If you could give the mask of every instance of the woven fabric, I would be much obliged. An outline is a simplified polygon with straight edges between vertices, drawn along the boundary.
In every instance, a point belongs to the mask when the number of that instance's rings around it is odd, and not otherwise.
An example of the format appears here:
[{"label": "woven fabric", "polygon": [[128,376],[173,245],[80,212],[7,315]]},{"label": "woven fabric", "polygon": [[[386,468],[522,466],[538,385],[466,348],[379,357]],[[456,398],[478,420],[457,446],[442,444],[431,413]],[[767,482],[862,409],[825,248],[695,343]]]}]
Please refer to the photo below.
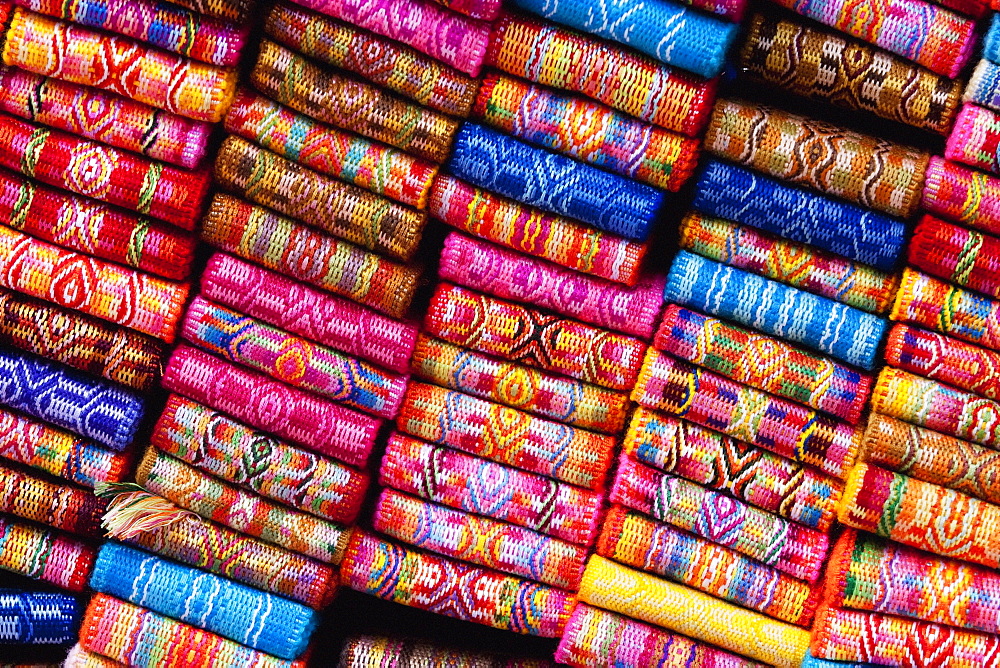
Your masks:
[{"label": "woven fabric", "polygon": [[349,531],[309,514],[298,512],[227,483],[150,447],[135,473],[136,481],[149,491],[205,518],[234,530],[326,563],[331,563],[340,558],[349,535]]},{"label": "woven fabric", "polygon": [[645,276],[632,288],[594,278],[479,241],[453,232],[445,240],[439,263],[439,276],[469,288],[510,300],[546,309],[602,327],[648,339],[652,336],[663,302],[663,286],[665,279],[661,276]]},{"label": "woven fabric", "polygon": [[918,207],[929,155],[919,150],[770,107],[751,104],[742,101],[720,99],[716,104],[706,132],[704,148],[718,156],[790,183],[808,187],[893,216],[910,217]]},{"label": "woven fabric", "polygon": [[904,371],[886,367],[880,373],[872,394],[872,410],[908,422],[959,438],[995,448],[1000,448],[1000,403]]},{"label": "woven fabric", "polygon": [[905,223],[868,210],[785,184],[744,168],[710,159],[695,186],[695,195],[692,206],[706,215],[731,220],[777,236],[812,245],[853,260],[871,265],[883,271],[892,271],[909,235]]},{"label": "woven fabric", "polygon": [[997,451],[875,413],[870,416],[860,459],[907,476],[953,489],[1000,506],[1000,455]]},{"label": "woven fabric", "polygon": [[418,271],[319,232],[268,210],[227,195],[217,194],[213,199],[202,225],[201,238],[210,244],[298,280],[396,317],[402,317],[408,309],[417,285]]},{"label": "woven fabric", "polygon": [[305,661],[290,662],[244,646],[215,634],[175,620],[105,594],[95,594],[85,612],[80,632],[80,643],[83,648],[135,668],[152,668],[159,665],[182,665],[188,668],[208,668],[221,665],[238,665],[250,668],[305,668]]},{"label": "woven fabric", "polygon": [[368,485],[368,476],[331,460],[302,450],[241,424],[221,413],[176,395],[171,394],[150,438],[150,443],[160,450],[222,479],[252,490],[266,497],[335,522],[351,525],[357,517]]},{"label": "woven fabric", "polygon": [[967,62],[976,44],[975,21],[922,0],[886,0],[876,3],[839,0],[817,3],[806,0],[773,0],[778,4],[922,65],[933,72],[956,79]]},{"label": "woven fabric", "polygon": [[600,104],[580,98],[554,93],[549,89],[500,74],[490,74],[485,79],[476,102],[475,114],[487,124],[530,143],[568,155],[588,163],[666,190],[676,191],[690,178],[697,164],[700,141],[661,129],[653,125],[632,119]]},{"label": "woven fabric", "polygon": [[3,63],[38,74],[89,86],[199,121],[219,122],[233,97],[237,78],[236,70],[197,62],[184,57],[159,50],[128,38],[109,35],[67,22],[56,20],[18,8],[14,13],[3,48]]},{"label": "woven fabric", "polygon": [[555,654],[555,660],[561,664],[592,667],[609,666],[633,666],[637,668],[687,668],[692,665],[707,668],[763,668],[763,665],[676,634],[634,620],[628,617],[583,604],[577,603],[567,624]]},{"label": "woven fabric", "polygon": [[641,512],[673,526],[733,550],[797,578],[814,582],[819,578],[830,541],[826,534],[797,524],[671,474],[665,474],[626,458],[621,459],[609,497],[609,501]]},{"label": "woven fabric", "polygon": [[740,22],[743,16],[746,0],[680,0],[684,3],[701,10],[722,16],[734,22]]},{"label": "woven fabric", "polygon": [[716,261],[754,273],[868,312],[880,314],[890,310],[898,282],[898,276],[780,237],[775,237],[751,227],[692,211],[681,222],[679,243],[680,247]]},{"label": "woven fabric", "polygon": [[428,196],[437,166],[403,152],[354,134],[323,125],[246,89],[238,92],[225,118],[225,127],[227,131],[251,140],[283,157],[323,174],[337,178],[419,209],[426,208]]},{"label": "woven fabric", "polygon": [[858,661],[909,668],[937,668],[943,665],[966,666],[988,666],[1000,661],[1000,640],[998,636],[960,630],[945,626],[885,615],[822,606],[818,612],[813,635],[812,651],[822,657],[839,661]]},{"label": "woven fabric", "polygon": [[378,483],[449,507],[511,523],[579,545],[590,546],[596,538],[603,494],[570,485],[446,448],[426,443],[394,432],[389,439],[380,469]]},{"label": "woven fabric", "polygon": [[1000,297],[1000,239],[945,222],[925,214],[914,230],[908,257],[910,264],[934,276],[983,293],[996,298]]},{"label": "woven fabric", "polygon": [[675,305],[669,305],[652,345],[677,357],[715,372],[735,381],[803,404],[857,424],[867,401],[873,381],[872,377],[824,357],[804,351],[781,340],[753,332]]},{"label": "woven fabric", "polygon": [[550,662],[543,659],[534,659],[487,654],[443,646],[429,641],[383,636],[355,635],[347,638],[342,649],[338,665],[342,668],[367,668],[371,666],[379,666],[403,668],[414,665],[445,666],[452,668],[549,668]]},{"label": "woven fabric", "polygon": [[316,65],[299,54],[265,39],[261,44],[258,59],[251,75],[252,85],[267,97],[318,120],[392,146],[434,163],[442,163],[446,158],[458,126],[457,120],[441,113],[395,96],[382,88],[346,76],[340,72]]},{"label": "woven fabric", "polygon": [[588,553],[587,549],[524,528],[437,505],[387,489],[381,492],[375,508],[372,523],[373,529],[388,536],[428,551],[545,584],[573,591],[577,589]]},{"label": "woven fabric", "polygon": [[1000,173],[1000,132],[1000,115],[993,111],[971,104],[965,104],[959,113],[945,148],[944,157],[950,160],[991,172],[995,174]]},{"label": "woven fabric", "polygon": [[12,461],[27,465],[84,486],[93,487],[100,482],[118,482],[125,478],[130,468],[129,460],[124,456],[46,424],[0,409],[0,456]]},{"label": "woven fabric", "polygon": [[613,437],[538,418],[524,412],[458,392],[419,382],[410,382],[397,423],[399,429],[418,438],[455,448],[483,458],[489,459],[590,489],[600,489],[610,465],[615,442]]},{"label": "woven fabric", "polygon": [[840,482],[813,469],[702,427],[639,406],[634,412],[631,423],[622,443],[623,455],[672,475],[677,475],[702,486],[721,491],[749,504],[820,531],[827,532],[836,516],[836,507],[843,489]]},{"label": "woven fabric", "polygon": [[934,155],[927,169],[921,207],[933,214],[993,234],[1000,234],[1000,180],[982,172],[969,169]]},{"label": "woven fabric", "polygon": [[47,582],[61,588],[76,592],[83,592],[92,567],[96,550],[90,545],[66,534],[0,515],[0,569]]},{"label": "woven fabric", "polygon": [[870,370],[875,365],[878,349],[887,328],[886,320],[843,304],[731,267],[721,264],[681,250],[674,258],[664,292],[665,300],[698,310],[720,318],[728,319],[770,335],[801,344],[845,362]]},{"label": "woven fabric", "polygon": [[187,229],[192,229],[201,212],[210,182],[210,174],[205,170],[193,172],[162,164],[131,153],[0,114],[0,162],[3,166],[44,183],[163,220]]},{"label": "woven fabric", "polygon": [[995,401],[1000,401],[1000,354],[961,341],[947,336],[902,324],[893,326],[886,343],[885,356],[887,363],[908,372],[966,390]]},{"label": "woven fabric", "polygon": [[689,75],[634,52],[584,34],[576,33],[549,22],[513,15],[504,15],[495,23],[488,64],[508,73],[546,86],[580,93],[620,111],[668,130],[696,137],[700,135],[708,118],[715,95],[716,82]]},{"label": "woven fabric", "polygon": [[0,589],[0,618],[3,630],[0,634],[0,643],[8,643],[34,645],[62,645],[74,642],[76,635],[76,628],[80,615],[80,604],[77,598],[66,594],[7,589]]},{"label": "woven fabric", "polygon": [[49,305],[18,293],[0,289],[0,343],[36,354],[136,390],[149,391],[159,376],[161,360],[165,355],[165,348],[161,342],[129,329],[113,326],[71,310]]},{"label": "woven fabric", "polygon": [[[361,246],[406,261],[412,256],[420,240],[427,215],[381,196],[349,184],[326,177],[234,136],[230,136],[223,143],[215,161],[215,178],[222,186],[258,204],[271,208],[314,227]],[[283,184],[292,182],[297,186],[291,190]],[[267,212],[266,217],[278,219],[275,213]]]},{"label": "woven fabric", "polygon": [[356,466],[364,466],[372,450],[381,420],[352,410],[302,390],[289,387],[280,382],[224,361],[194,348],[183,346],[175,350],[163,375],[162,384],[164,388],[181,394],[199,403],[224,412],[243,423],[262,429],[298,445]]},{"label": "woven fabric", "polygon": [[964,101],[995,111],[1000,111],[1000,65],[984,58],[980,60],[973,73],[966,88],[963,97]]},{"label": "woven fabric", "polygon": [[781,668],[798,668],[809,646],[809,632],[792,625],[767,618],[759,613],[743,609],[687,587],[619,565],[595,554],[588,562],[579,594],[580,601],[639,619],[718,646]]},{"label": "woven fabric", "polygon": [[890,318],[897,321],[910,322],[967,341],[995,350],[1000,352],[1000,301],[987,298],[931,277],[907,267],[903,272],[899,290]]},{"label": "woven fabric", "polygon": [[499,196],[444,174],[439,174],[434,180],[429,205],[431,215],[452,226],[478,237],[583,273],[632,285],[638,281],[640,268],[648,246],[606,233],[565,217],[552,215]]},{"label": "woven fabric", "polygon": [[873,668],[878,664],[874,664],[863,662],[850,662],[832,661],[816,658],[812,653],[812,649],[801,665],[801,668]]},{"label": "woven fabric", "polygon": [[57,363],[17,351],[0,349],[0,404],[120,451],[131,443],[145,414],[146,401],[138,395],[120,388],[104,380],[96,379]]},{"label": "woven fabric", "polygon": [[318,622],[317,613],[304,605],[236,583],[219,576],[187,567],[114,542],[107,542],[99,550],[90,581],[90,588],[232,640],[241,644],[284,659],[294,659],[303,653]]},{"label": "woven fabric", "polygon": [[496,19],[502,7],[502,0],[437,0],[438,3],[452,10],[473,18],[489,21],[492,21]]},{"label": "woven fabric", "polygon": [[409,376],[395,374],[296,336],[227,308],[216,305],[199,296],[192,301],[187,310],[182,334],[185,339],[202,349],[265,374],[290,386],[310,391],[326,398],[380,417],[391,419],[397,414]]},{"label": "woven fabric", "polygon": [[862,433],[851,425],[681,361],[650,347],[638,382],[632,393],[632,400],[643,406],[680,417],[796,461],[814,466],[831,475],[843,478],[855,461]]},{"label": "woven fabric", "polygon": [[492,298],[442,282],[433,296],[424,321],[424,332],[454,344],[498,357],[561,374],[612,389],[630,389],[638,377],[645,345],[637,339],[548,314],[539,310]]},{"label": "woven fabric", "polygon": [[16,4],[39,13],[78,24],[123,35],[147,42],[153,46],[204,62],[224,66],[237,66],[250,26],[218,20],[169,3],[156,0],[83,0],[69,4],[54,0],[16,0]]},{"label": "woven fabric", "polygon": [[1000,507],[950,489],[885,470],[869,464],[859,464],[850,474],[838,515],[842,524],[879,535],[901,543],[940,555],[996,568],[1000,562]]},{"label": "woven fabric", "polygon": [[1000,575],[987,569],[951,559],[940,558],[866,534],[848,530],[843,533],[832,550],[828,575],[826,605],[896,615],[956,627],[995,633],[1000,627]]},{"label": "woven fabric", "polygon": [[545,637],[559,637],[574,603],[573,597],[565,591],[395,545],[362,531],[354,531],[341,568],[341,581],[353,589],[389,601],[448,616],[515,632]]},{"label": "woven fabric", "polygon": [[122,212],[103,203],[42,186],[12,173],[0,169],[0,223],[44,241],[100,258],[156,274],[169,279],[180,280],[187,278],[194,256],[197,238],[174,227]]},{"label": "woven fabric", "polygon": [[628,46],[670,65],[684,69],[706,78],[716,77],[722,70],[727,52],[737,33],[736,25],[665,0],[645,0],[637,4],[624,3],[613,0],[598,0],[595,4],[574,0],[514,0],[515,5],[558,23]]},{"label": "woven fabric", "polygon": [[179,0],[176,4],[205,15],[232,21],[236,23],[246,23],[255,4],[252,0]]},{"label": "woven fabric", "polygon": [[[991,61],[1000,63],[1000,21],[994,13],[989,23],[989,26],[984,35],[982,45],[982,52],[983,57]],[[996,0],[991,0],[991,8],[995,13],[998,9]]]},{"label": "woven fabric", "polygon": [[0,460],[0,511],[55,528],[90,537],[98,537],[101,517],[106,505],[89,491],[73,486],[51,482],[34,474],[10,467]]},{"label": "woven fabric", "polygon": [[[301,602],[315,609],[325,608],[336,595],[338,584],[338,572],[331,566],[195,516],[185,515],[176,521],[129,538],[126,542],[163,556],[251,586]],[[333,561],[339,563],[340,555],[335,554]]]},{"label": "woven fabric", "polygon": [[751,79],[771,84],[801,96],[850,109],[861,110],[914,127],[947,135],[958,111],[963,89],[961,80],[938,75],[872,46],[846,39],[836,32],[815,29],[800,20],[787,20],[756,13],[749,21],[747,37],[740,52],[740,64]]},{"label": "woven fabric", "polygon": [[935,4],[945,7],[975,18],[982,18],[990,9],[990,4],[989,0],[936,0]]},{"label": "woven fabric", "polygon": [[127,98],[54,78],[46,77],[10,67],[0,66],[0,109],[8,113],[83,137],[142,154],[150,158],[193,169],[199,165],[204,156],[211,127],[204,123],[152,108]]},{"label": "woven fabric", "polygon": [[77,642],[69,651],[65,660],[62,665],[62,668],[122,668],[123,664],[97,654],[85,649]]},{"label": "woven fabric", "polygon": [[455,176],[477,186],[525,204],[591,224],[601,230],[642,242],[647,238],[665,197],[663,192],[650,186],[596,168],[568,157],[535,147],[477,124],[465,122],[456,136],[454,150],[448,164],[449,171]]},{"label": "woven fabric", "polygon": [[200,279],[201,293],[207,298],[296,334],[397,372],[408,372],[419,328],[412,323],[397,321],[343,299],[320,292],[298,282],[228,255],[216,254],[210,258]]},{"label": "woven fabric", "polygon": [[809,627],[821,590],[753,560],[731,549],[654,521],[636,512],[614,505],[607,514],[597,546],[597,554],[640,570],[660,575],[698,590],[789,623]]}]

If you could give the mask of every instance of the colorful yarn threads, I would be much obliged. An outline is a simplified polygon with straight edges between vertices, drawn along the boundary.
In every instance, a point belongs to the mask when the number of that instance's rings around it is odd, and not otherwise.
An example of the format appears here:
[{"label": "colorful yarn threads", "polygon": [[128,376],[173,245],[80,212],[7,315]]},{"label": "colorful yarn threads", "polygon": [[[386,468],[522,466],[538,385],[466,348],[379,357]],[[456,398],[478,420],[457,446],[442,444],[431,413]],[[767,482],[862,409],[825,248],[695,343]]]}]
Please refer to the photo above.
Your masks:
[{"label": "colorful yarn threads", "polygon": [[1000,149],[1000,115],[990,110],[971,104],[965,104],[959,113],[945,148],[944,154],[945,158],[994,173],[1000,173],[1000,160],[997,156]]},{"label": "colorful yarn threads", "polygon": [[29,645],[61,645],[73,642],[76,636],[76,628],[81,612],[78,598],[66,594],[28,591],[8,589],[0,589],[0,618],[4,630],[0,634],[0,644],[7,643]]},{"label": "colorful yarn threads", "polygon": [[87,543],[57,531],[46,529],[41,526],[0,516],[0,568],[50,583],[60,588],[75,592],[83,592],[95,558],[95,549]]},{"label": "colorful yarn threads", "polygon": [[1000,180],[982,172],[970,169],[934,156],[927,169],[922,201],[923,208],[935,215],[993,234],[1000,234]]},{"label": "colorful yarn threads", "polygon": [[383,636],[365,635],[356,635],[346,639],[339,658],[341,668],[361,668],[374,665],[397,665],[415,660],[426,661],[431,665],[445,665],[457,668],[487,667],[492,668],[547,668],[550,664],[547,660],[488,654],[443,646],[435,643],[421,640]]},{"label": "colorful yarn threads", "polygon": [[964,101],[995,111],[1000,111],[1000,65],[985,59],[980,60],[973,73],[965,90]]},{"label": "colorful yarn threads", "polygon": [[987,350],[944,335],[897,323],[890,332],[885,349],[885,357],[887,363],[904,371],[966,390],[995,401],[1000,401],[1000,353]]},{"label": "colorful yarn threads", "polygon": [[914,229],[908,259],[910,264],[930,274],[951,282],[986,294],[995,298],[1000,297],[1000,239],[942,221],[926,214]]},{"label": "colorful yarn threads", "polygon": [[51,482],[34,474],[7,466],[5,462],[0,461],[0,507],[0,511],[41,524],[87,537],[97,537],[99,533],[100,518],[107,505],[89,491],[74,486]]}]

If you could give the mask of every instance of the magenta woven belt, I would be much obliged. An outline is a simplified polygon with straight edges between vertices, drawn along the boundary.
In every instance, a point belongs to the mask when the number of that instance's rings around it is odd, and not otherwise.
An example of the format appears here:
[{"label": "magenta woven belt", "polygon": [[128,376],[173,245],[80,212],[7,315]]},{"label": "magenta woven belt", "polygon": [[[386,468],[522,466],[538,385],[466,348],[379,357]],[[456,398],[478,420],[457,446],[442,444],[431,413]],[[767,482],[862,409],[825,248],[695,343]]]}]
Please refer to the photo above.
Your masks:
[{"label": "magenta woven belt", "polygon": [[1000,401],[1000,353],[981,348],[951,337],[903,324],[895,324],[886,341],[885,358],[887,363],[908,372],[970,391],[995,401]]},{"label": "magenta woven belt", "polygon": [[1000,234],[1000,179],[934,156],[930,161],[927,171],[922,200],[923,207],[933,214],[994,234]]},{"label": "magenta woven belt", "polygon": [[945,158],[994,173],[1000,173],[1000,158],[998,154],[1000,147],[1000,114],[988,109],[967,103],[963,105],[956,119],[944,151]]}]

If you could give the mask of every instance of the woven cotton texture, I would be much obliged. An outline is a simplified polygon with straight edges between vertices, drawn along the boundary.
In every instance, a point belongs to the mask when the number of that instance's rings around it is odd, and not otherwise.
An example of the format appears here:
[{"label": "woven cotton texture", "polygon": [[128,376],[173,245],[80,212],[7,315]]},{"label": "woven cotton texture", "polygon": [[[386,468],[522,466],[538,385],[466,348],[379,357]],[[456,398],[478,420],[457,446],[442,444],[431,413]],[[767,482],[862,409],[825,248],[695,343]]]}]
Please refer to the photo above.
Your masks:
[{"label": "woven cotton texture", "polygon": [[18,8],[14,13],[2,52],[4,63],[38,74],[93,87],[199,121],[219,122],[233,96],[237,78],[236,70],[201,63],[153,48],[128,38],[109,35],[67,22],[55,20]]},{"label": "woven cotton texture", "polygon": [[0,511],[55,528],[90,537],[98,537],[101,516],[107,504],[93,495],[91,491],[69,485],[51,482],[34,474],[7,466],[5,462],[0,460]]},{"label": "woven cotton texture", "polygon": [[878,348],[887,330],[887,321],[865,312],[738,269],[726,266],[681,250],[675,257],[668,278],[664,293],[666,301],[699,310],[714,316],[731,320],[764,333],[801,344],[845,362],[868,369],[875,365]]},{"label": "woven cotton texture", "polygon": [[982,234],[978,232],[944,222],[926,214],[914,229],[908,257],[910,264],[932,275],[962,286],[970,288],[996,298],[1000,296],[1000,238]]},{"label": "woven cotton texture", "polygon": [[965,104],[960,111],[944,151],[945,158],[994,173],[1000,173],[1000,115],[993,111],[971,104]]},{"label": "woven cotton texture", "polygon": [[580,272],[632,285],[638,280],[640,268],[647,249],[647,245],[606,233],[566,217],[551,215],[468,184],[448,175],[440,174],[434,180],[429,207],[432,216],[452,226],[481,238]]},{"label": "woven cotton texture", "polygon": [[196,570],[114,542],[107,542],[99,551],[90,581],[93,589],[230,639],[247,646],[286,659],[295,659],[304,652],[318,621],[316,613],[307,607],[280,597],[235,583],[213,574]]},{"label": "woven cotton texture", "polygon": [[379,483],[449,507],[489,517],[528,528],[543,534],[585,546],[592,544],[597,534],[603,496],[600,492],[591,491],[443,447],[426,443],[394,432],[389,439],[380,469]]},{"label": "woven cotton texture", "polygon": [[697,212],[689,212],[681,222],[679,243],[680,247],[721,263],[733,266],[854,307],[868,312],[882,314],[891,308],[898,281],[896,276],[796,242],[770,235],[753,228],[719,218],[709,217]]},{"label": "woven cotton texture", "polygon": [[664,576],[691,587],[783,621],[807,627],[811,621],[820,592],[819,588],[763,565],[728,548],[657,522],[620,506],[612,506],[605,520],[597,548],[597,554],[638,569]]},{"label": "woven cotton texture", "polygon": [[84,615],[80,633],[80,643],[83,648],[136,668],[152,668],[158,665],[184,665],[190,668],[208,668],[219,665],[238,665],[256,668],[305,668],[305,661],[288,662],[216,635],[105,594],[97,594],[92,599]]},{"label": "woven cotton texture", "polygon": [[356,135],[317,123],[253,92],[244,89],[239,91],[226,116],[225,127],[227,131],[256,142],[265,148],[304,166],[420,209],[425,208],[436,166],[400,151]]},{"label": "woven cotton texture", "polygon": [[43,423],[0,409],[0,456],[12,461],[24,464],[87,487],[93,487],[100,482],[116,482],[124,479],[130,467],[129,461],[125,456]]},{"label": "woven cotton texture", "polygon": [[255,3],[251,0],[180,0],[177,4],[205,15],[240,23],[245,23]]},{"label": "woven cotton texture", "polygon": [[207,124],[158,110],[127,98],[105,93],[93,88],[31,73],[11,67],[0,66],[0,109],[11,114],[110,145],[140,153],[150,158],[192,169],[199,165],[204,155],[211,127]]},{"label": "woven cotton texture", "polygon": [[[231,135],[223,143],[216,157],[214,173],[219,184],[241,196],[263,206],[268,207],[342,239],[392,257],[408,260],[417,248],[426,219],[425,214],[363,189],[324,176],[237,137]],[[279,218],[272,212],[258,213],[257,218]],[[205,218],[212,218],[211,210]],[[272,222],[265,230],[276,225]]]},{"label": "woven cotton texture", "polygon": [[750,104],[739,100],[718,100],[706,132],[704,148],[718,156],[790,183],[807,187],[889,215],[907,217],[913,214],[918,207],[929,155],[919,150],[769,107]]},{"label": "woven cotton texture", "polygon": [[393,316],[400,317],[407,311],[417,286],[417,271],[348,243],[340,241],[268,210],[220,193],[214,197],[202,225],[201,238],[215,246],[285,275]]},{"label": "woven cotton texture", "polygon": [[1000,352],[1000,301],[987,298],[970,291],[965,290],[906,267],[903,272],[899,291],[890,317],[897,321],[910,322]]},{"label": "woven cotton texture", "polygon": [[773,0],[778,4],[837,29],[916,62],[939,74],[955,79],[967,62],[976,44],[975,21],[922,0],[885,0],[876,4],[866,3],[860,6],[851,0],[833,0],[823,3],[814,3],[807,0]]},{"label": "woven cotton texture", "polygon": [[608,170],[666,190],[676,191],[689,179],[696,167],[699,149],[699,141],[627,117],[597,103],[552,92],[548,89],[503,75],[491,74],[486,77],[477,99],[475,112],[486,124],[533,144],[553,150]]},{"label": "woven cotton texture", "polygon": [[327,347],[318,345],[230,309],[216,305],[199,296],[194,299],[188,308],[182,333],[185,339],[202,349],[265,374],[288,385],[310,391],[332,400],[377,416],[391,419],[397,414],[408,377],[388,372],[374,365],[354,359]]},{"label": "woven cotton texture", "polygon": [[574,590],[578,587],[588,553],[587,549],[523,528],[460,511],[446,508],[390,490],[383,490],[375,507],[372,526],[375,530],[414,546],[449,557],[564,589]]},{"label": "woven cotton texture", "polygon": [[85,649],[78,642],[70,650],[63,664],[63,668],[121,668],[122,664]]},{"label": "woven cotton texture", "polygon": [[744,168],[710,159],[695,186],[695,195],[692,206],[706,215],[738,222],[777,236],[812,245],[853,260],[871,265],[883,271],[892,271],[908,237],[905,223],[872,211],[785,184]]},{"label": "woven cotton texture", "polygon": [[687,587],[624,567],[596,555],[589,560],[579,594],[580,601],[634,617],[767,663],[782,668],[796,668],[801,662],[809,647],[809,632],[792,625],[770,619],[758,613],[743,609]]},{"label": "woven cotton texture", "polygon": [[431,666],[448,666],[452,668],[546,668],[551,664],[543,659],[537,659],[488,654],[440,645],[432,641],[376,635],[354,635],[347,638],[340,653],[339,666],[343,668],[364,668],[368,666],[403,666],[419,663]]},{"label": "woven cotton texture", "polygon": [[160,163],[121,150],[0,114],[0,162],[3,166],[45,183],[166,221],[191,230],[200,213],[211,180],[207,171],[192,172]]},{"label": "woven cotton texture", "polygon": [[944,556],[971,562],[994,568],[1000,563],[1000,507],[950,489],[895,473],[867,464],[861,464],[852,470],[839,513],[839,520],[848,526],[870,532],[904,544]]},{"label": "woven cotton texture", "polygon": [[1000,111],[1000,65],[983,58],[976,67],[965,90],[964,101],[996,111]]},{"label": "woven cotton texture", "polygon": [[501,9],[502,5],[502,0],[437,0],[438,3],[452,10],[473,18],[489,21],[495,20]]},{"label": "woven cotton texture", "polygon": [[992,234],[1000,234],[1000,180],[982,172],[970,169],[934,155],[928,166],[922,200],[922,207],[933,214]]},{"label": "woven cotton texture", "polygon": [[664,193],[650,186],[597,169],[568,157],[537,148],[477,124],[466,122],[456,136],[454,150],[448,164],[451,174],[472,184],[525,204],[591,224],[599,229],[643,242],[650,233],[652,225],[664,200]]},{"label": "woven cotton texture", "polygon": [[594,666],[626,665],[641,668],[685,668],[689,666],[740,668],[763,668],[763,665],[705,644],[634,620],[628,617],[577,602],[555,654],[556,662],[577,666]]},{"label": "woven cotton texture", "polygon": [[459,234],[450,234],[445,240],[439,263],[439,276],[467,287],[513,301],[543,308],[596,325],[647,339],[651,336],[663,302],[663,277],[645,277],[633,288],[605,282],[472,239]]},{"label": "woven cotton texture", "polygon": [[4,630],[0,634],[0,643],[36,645],[62,645],[74,642],[76,635],[76,628],[82,608],[77,598],[65,594],[6,589],[0,589],[0,618]]},{"label": "woven cotton texture", "polygon": [[722,69],[727,51],[736,35],[735,25],[665,0],[646,0],[634,6],[626,6],[612,0],[599,0],[593,5],[577,0],[515,0],[514,4],[553,21],[606,39],[624,44],[666,63],[708,78],[718,75]]},{"label": "woven cotton texture", "polygon": [[181,394],[199,403],[222,411],[242,422],[268,431],[279,437],[317,452],[357,466],[365,464],[372,449],[381,421],[301,390],[289,387],[280,382],[229,363],[193,348],[185,346],[175,349],[161,381],[164,388]]},{"label": "woven cotton texture", "polygon": [[847,420],[854,424],[859,421],[869,395],[873,381],[872,377],[824,357],[801,350],[779,339],[757,334],[717,319],[672,304],[667,307],[653,346],[674,356],[718,373],[733,380]]},{"label": "woven cotton texture", "polygon": [[892,329],[886,343],[885,355],[887,363],[908,372],[972,392],[995,401],[1000,400],[1000,353],[987,350],[944,335],[897,323]]},{"label": "woven cotton texture", "polygon": [[816,470],[694,424],[638,406],[634,411],[631,423],[622,443],[623,455],[670,474],[677,475],[700,485],[725,492],[737,499],[772,513],[822,531],[828,531],[836,515],[836,506],[842,492],[842,483]]},{"label": "woven cotton texture", "polygon": [[0,515],[0,569],[47,582],[63,589],[81,593],[84,589],[95,557],[95,547],[61,532],[44,528],[32,523],[20,521]]},{"label": "woven cotton texture", "polygon": [[425,315],[424,332],[453,344],[519,363],[566,375],[611,389],[630,389],[638,377],[645,345],[637,339],[548,314],[539,310],[496,299],[443,282],[438,288]]},{"label": "woven cotton texture", "polygon": [[479,83],[465,74],[396,41],[360,29],[351,24],[314,13],[279,1],[268,14],[264,28],[268,35],[285,46],[322,62],[349,71],[427,107],[455,116],[466,117],[471,113]]},{"label": "woven cotton texture", "polygon": [[816,29],[799,20],[785,20],[756,13],[750,20],[748,35],[740,53],[740,62],[751,79],[768,83],[798,95],[850,109],[861,110],[914,127],[946,135],[958,111],[963,81],[934,74],[921,67],[866,44],[847,39],[834,32]]}]

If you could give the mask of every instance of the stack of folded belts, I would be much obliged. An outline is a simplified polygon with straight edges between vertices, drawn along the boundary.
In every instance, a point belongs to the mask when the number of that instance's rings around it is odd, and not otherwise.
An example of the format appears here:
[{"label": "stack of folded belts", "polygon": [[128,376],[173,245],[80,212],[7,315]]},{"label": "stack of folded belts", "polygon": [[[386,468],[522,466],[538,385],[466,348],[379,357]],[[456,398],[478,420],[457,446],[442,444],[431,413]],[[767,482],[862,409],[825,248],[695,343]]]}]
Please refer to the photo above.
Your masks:
[{"label": "stack of folded belts", "polygon": [[1000,126],[1000,14],[994,13],[982,46],[982,58],[978,63],[964,92],[963,104],[947,142],[944,154],[946,159],[997,174],[1000,170],[997,154],[998,143],[997,131]]},{"label": "stack of folded belts", "polygon": [[77,597],[62,593],[52,593],[0,588],[0,648],[4,645],[69,645],[75,640],[80,619],[81,605]]},{"label": "stack of folded belts", "polygon": [[448,666],[452,668],[547,668],[552,665],[549,661],[471,652],[439,645],[429,641],[379,636],[361,635],[347,638],[341,651],[339,666],[343,668],[367,668],[371,666],[397,666],[401,668],[408,666]]}]

